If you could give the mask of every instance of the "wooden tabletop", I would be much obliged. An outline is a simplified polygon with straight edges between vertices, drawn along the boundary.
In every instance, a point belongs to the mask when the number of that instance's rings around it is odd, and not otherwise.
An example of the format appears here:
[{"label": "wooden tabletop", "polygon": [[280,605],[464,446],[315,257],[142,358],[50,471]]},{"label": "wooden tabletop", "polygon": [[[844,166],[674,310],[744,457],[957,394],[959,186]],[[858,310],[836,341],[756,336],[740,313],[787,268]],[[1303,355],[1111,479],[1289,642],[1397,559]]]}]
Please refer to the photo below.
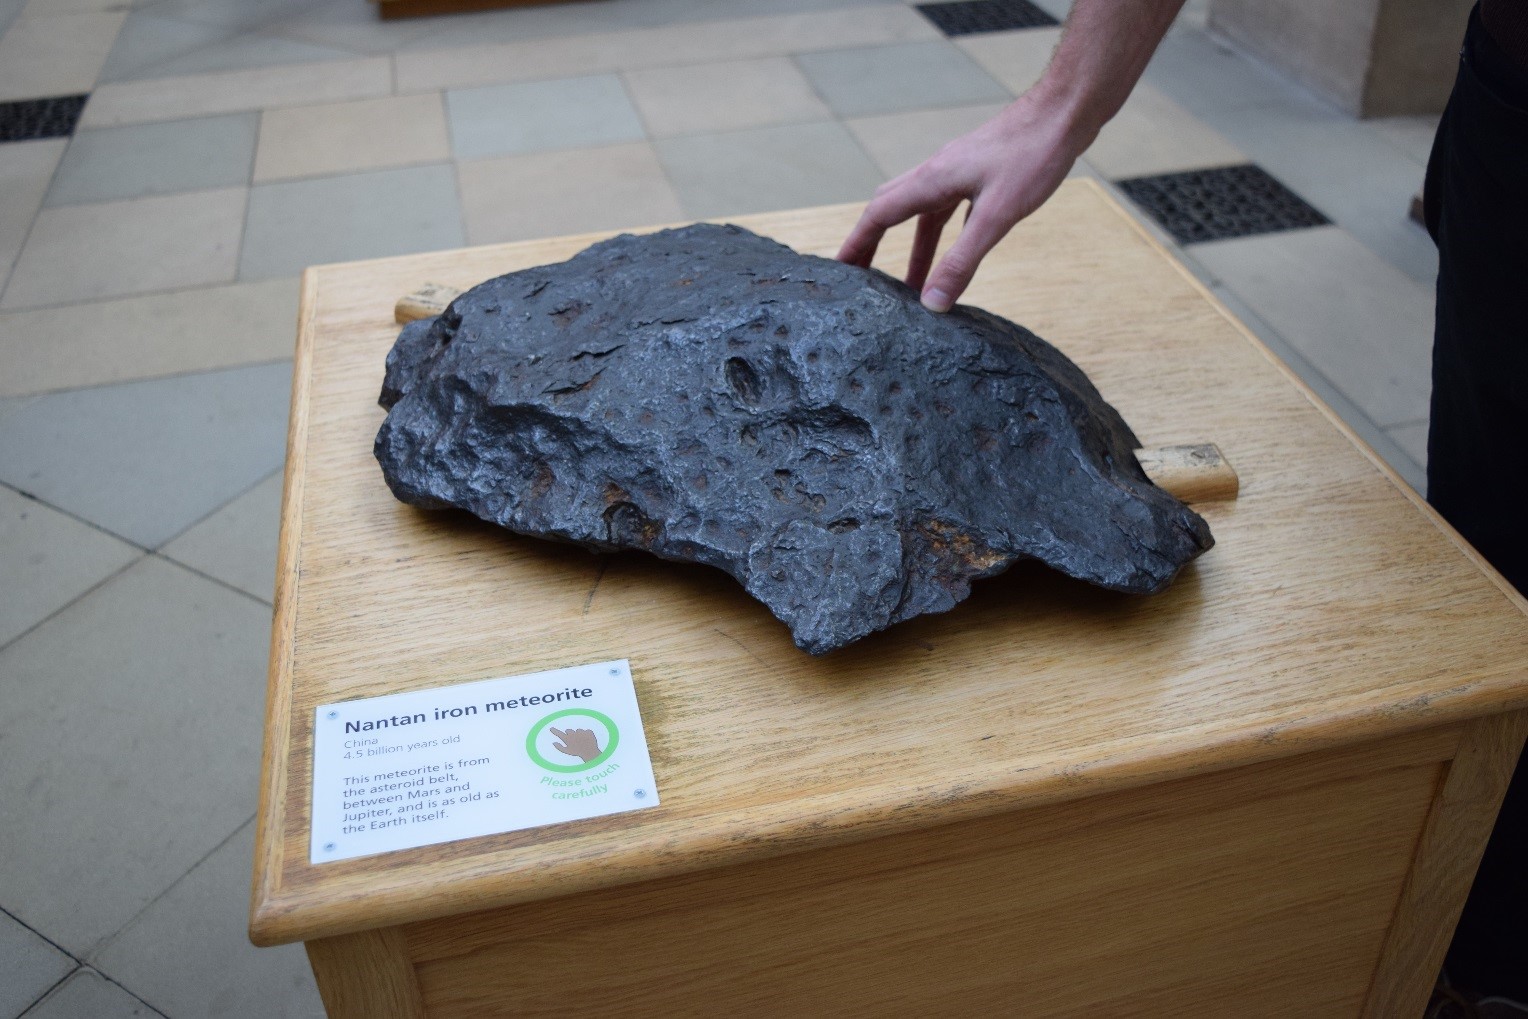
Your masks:
[{"label": "wooden tabletop", "polygon": [[[1096,184],[1073,180],[988,256],[966,300],[1028,326],[1079,362],[1148,446],[1216,441],[1242,476],[1238,501],[1200,507],[1219,543],[1158,597],[1103,593],[1029,562],[986,582],[952,612],[903,624],[820,660],[795,649],[785,628],[722,572],[629,554],[607,557],[512,535],[458,513],[422,513],[393,499],[372,456],[384,356],[394,339],[393,300],[428,280],[464,288],[499,274],[572,256],[596,234],[314,268],[304,275],[280,554],[251,927],[258,944],[326,936],[703,869],[1136,786],[1528,706],[1528,617],[1519,598]],[[655,809],[315,866],[307,857],[313,708],[322,703],[612,659],[630,659],[663,803]],[[857,205],[741,217],[736,221],[806,252],[831,256],[855,219]],[[894,273],[905,263],[910,230],[889,235],[878,263]]]}]

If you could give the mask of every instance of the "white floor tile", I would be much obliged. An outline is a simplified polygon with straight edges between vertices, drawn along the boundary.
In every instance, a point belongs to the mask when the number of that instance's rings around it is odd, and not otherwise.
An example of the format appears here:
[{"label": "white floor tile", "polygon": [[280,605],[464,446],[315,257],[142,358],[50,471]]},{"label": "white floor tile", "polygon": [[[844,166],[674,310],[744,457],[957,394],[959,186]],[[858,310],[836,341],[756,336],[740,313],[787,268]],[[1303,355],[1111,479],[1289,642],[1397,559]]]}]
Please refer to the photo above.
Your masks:
[{"label": "white floor tile", "polygon": [[70,391],[40,398],[8,417],[0,428],[0,480],[142,546],[155,548],[277,470],[284,460],[290,386],[290,362]]},{"label": "white floor tile", "polygon": [[1246,156],[1222,136],[1149,84],[1141,83],[1134,91],[1121,110],[1102,130],[1085,154],[1090,163],[1107,178],[1112,180],[1243,163],[1247,162]]},{"label": "white floor tile", "polygon": [[159,0],[153,8],[156,12],[190,21],[216,25],[243,31],[260,27],[303,6],[305,0]]},{"label": "white floor tile", "polygon": [[37,398],[33,396],[22,396],[18,397],[0,397],[0,423],[23,407],[35,401]]},{"label": "white floor tile", "polygon": [[1237,294],[1380,427],[1416,421],[1428,415],[1434,293],[1383,261],[1339,227],[1322,227],[1193,245],[1192,256],[1211,271],[1218,281]]},{"label": "white floor tile", "polygon": [[77,965],[72,958],[8,915],[0,912],[0,1015],[11,1017],[19,1016],[34,1002],[65,977]]},{"label": "white floor tile", "polygon": [[84,93],[91,91],[126,15],[121,12],[89,12],[70,14],[35,16],[23,13],[0,40],[0,101]]},{"label": "white floor tile", "polygon": [[92,958],[95,965],[127,983],[171,1016],[258,1016],[264,1019],[323,1019],[324,1011],[302,944],[259,949],[248,942],[247,927],[254,826],[251,820],[239,833],[198,865]]},{"label": "white floor tile", "polygon": [[20,253],[47,192],[54,172],[67,146],[66,138],[0,144],[0,288],[4,287],[16,258]]},{"label": "white floor tile", "polygon": [[1419,465],[1425,469],[1428,461],[1427,442],[1429,426],[1427,420],[1404,425],[1396,426],[1386,429],[1391,438]]},{"label": "white floor tile", "polygon": [[248,281],[295,275],[308,265],[461,247],[464,239],[455,175],[449,163],[255,185],[251,190],[248,216],[239,263],[239,279]]},{"label": "white floor tile", "polygon": [[1007,101],[1012,95],[961,50],[946,41],[927,42],[800,54],[795,59],[834,112],[847,118],[910,110]]},{"label": "white floor tile", "polygon": [[270,621],[269,608],[156,557],[148,557],[0,651],[0,668],[8,687],[0,719],[0,807],[8,851],[0,857],[0,886],[5,889],[7,910],[81,957],[116,932],[243,824],[254,812]]},{"label": "white floor tile", "polygon": [[262,601],[270,603],[273,599],[281,501],[283,490],[283,472],[277,471],[166,545],[160,552],[165,556],[233,586]]},{"label": "white floor tile", "polygon": [[52,206],[127,199],[249,184],[259,118],[250,113],[160,123],[80,131],[72,139],[56,173],[45,204]]},{"label": "white floor tile", "polygon": [[975,129],[998,114],[1006,104],[998,103],[907,112],[849,119],[843,122],[887,178],[896,176],[924,161],[946,143]]},{"label": "white floor tile", "polygon": [[125,200],[45,208],[38,216],[12,272],[0,309],[35,307],[233,281],[236,266],[248,188],[235,187]]},{"label": "white floor tile", "polygon": [[8,593],[0,603],[0,647],[6,644],[143,554],[138,549],[6,487],[0,486],[0,589]]},{"label": "white floor tile", "polygon": [[154,67],[203,47],[231,38],[236,30],[160,16],[152,11],[139,9],[128,15],[102,68],[100,78],[104,83],[154,76]]},{"label": "white floor tile", "polygon": [[1411,199],[1422,188],[1424,167],[1398,153],[1393,146],[1347,116],[1314,105],[1292,101],[1248,106],[1205,114],[1205,119],[1240,150],[1383,258],[1417,280],[1430,283],[1436,279],[1436,249],[1424,230],[1407,218]]},{"label": "white floor tile", "polygon": [[1440,118],[1439,116],[1395,116],[1362,121],[1364,127],[1378,135],[1425,170],[1428,161]]},{"label": "white floor tile", "polygon": [[[1419,493],[1425,491],[1425,472],[1395,441],[1342,392],[1335,387],[1293,346],[1233,292],[1219,283],[1211,287],[1216,297],[1280,360],[1365,443],[1409,485]],[[1200,278],[1209,281],[1211,277],[1203,267],[1194,265],[1190,256],[1187,262]]]},{"label": "white floor tile", "polygon": [[0,37],[5,34],[26,5],[27,0],[0,0]]},{"label": "white floor tile", "polygon": [[77,971],[57,989],[26,1014],[26,1019],[150,1019],[161,1014],[120,986],[86,967]]},{"label": "white floor tile", "polygon": [[249,69],[278,67],[323,61],[343,60],[356,56],[352,51],[295,40],[258,34],[240,34],[195,48],[147,68],[133,78],[186,76]]},{"label": "white floor tile", "polygon": [[1202,31],[1174,29],[1168,33],[1152,57],[1143,78],[1190,112],[1203,117],[1217,111],[1227,111],[1251,105],[1279,102],[1296,102],[1321,105],[1311,94],[1263,64],[1247,57]]}]

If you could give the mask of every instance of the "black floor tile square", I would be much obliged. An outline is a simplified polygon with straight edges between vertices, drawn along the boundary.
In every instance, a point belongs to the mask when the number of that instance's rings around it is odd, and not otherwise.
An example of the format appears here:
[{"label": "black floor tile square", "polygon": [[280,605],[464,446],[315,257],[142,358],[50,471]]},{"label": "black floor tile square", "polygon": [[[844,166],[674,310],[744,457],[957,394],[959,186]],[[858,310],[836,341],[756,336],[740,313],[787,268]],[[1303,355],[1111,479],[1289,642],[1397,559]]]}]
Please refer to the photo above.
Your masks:
[{"label": "black floor tile square", "polygon": [[999,31],[1055,26],[1060,23],[1053,16],[1026,0],[959,0],[952,2],[917,5],[917,9],[948,37]]},{"label": "black floor tile square", "polygon": [[70,136],[73,132],[89,94],[0,102],[0,142],[7,142]]},{"label": "black floor tile square", "polygon": [[1330,220],[1255,164],[1247,164],[1135,178],[1116,182],[1119,188],[1183,244],[1240,237],[1327,224]]}]

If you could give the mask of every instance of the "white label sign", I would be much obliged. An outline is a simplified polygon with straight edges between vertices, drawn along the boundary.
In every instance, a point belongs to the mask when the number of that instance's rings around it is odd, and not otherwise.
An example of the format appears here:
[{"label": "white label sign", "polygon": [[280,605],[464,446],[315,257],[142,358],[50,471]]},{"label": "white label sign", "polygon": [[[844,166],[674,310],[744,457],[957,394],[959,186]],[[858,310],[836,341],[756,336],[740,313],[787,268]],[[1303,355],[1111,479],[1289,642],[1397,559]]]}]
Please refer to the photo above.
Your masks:
[{"label": "white label sign", "polygon": [[316,710],[310,861],[320,863],[658,806],[657,791],[628,663],[622,660],[527,675],[501,678],[318,706]]}]

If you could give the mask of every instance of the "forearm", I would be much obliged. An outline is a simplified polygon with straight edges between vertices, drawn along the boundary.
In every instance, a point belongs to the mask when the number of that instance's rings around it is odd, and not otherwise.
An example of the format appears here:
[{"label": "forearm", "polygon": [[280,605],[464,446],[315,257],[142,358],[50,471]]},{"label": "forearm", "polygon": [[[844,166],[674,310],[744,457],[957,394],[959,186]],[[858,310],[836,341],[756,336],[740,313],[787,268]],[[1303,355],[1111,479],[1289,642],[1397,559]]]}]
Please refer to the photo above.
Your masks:
[{"label": "forearm", "polygon": [[1075,0],[1056,50],[1045,72],[1026,97],[1064,118],[1076,152],[1081,152],[1123,105],[1185,0]]}]

